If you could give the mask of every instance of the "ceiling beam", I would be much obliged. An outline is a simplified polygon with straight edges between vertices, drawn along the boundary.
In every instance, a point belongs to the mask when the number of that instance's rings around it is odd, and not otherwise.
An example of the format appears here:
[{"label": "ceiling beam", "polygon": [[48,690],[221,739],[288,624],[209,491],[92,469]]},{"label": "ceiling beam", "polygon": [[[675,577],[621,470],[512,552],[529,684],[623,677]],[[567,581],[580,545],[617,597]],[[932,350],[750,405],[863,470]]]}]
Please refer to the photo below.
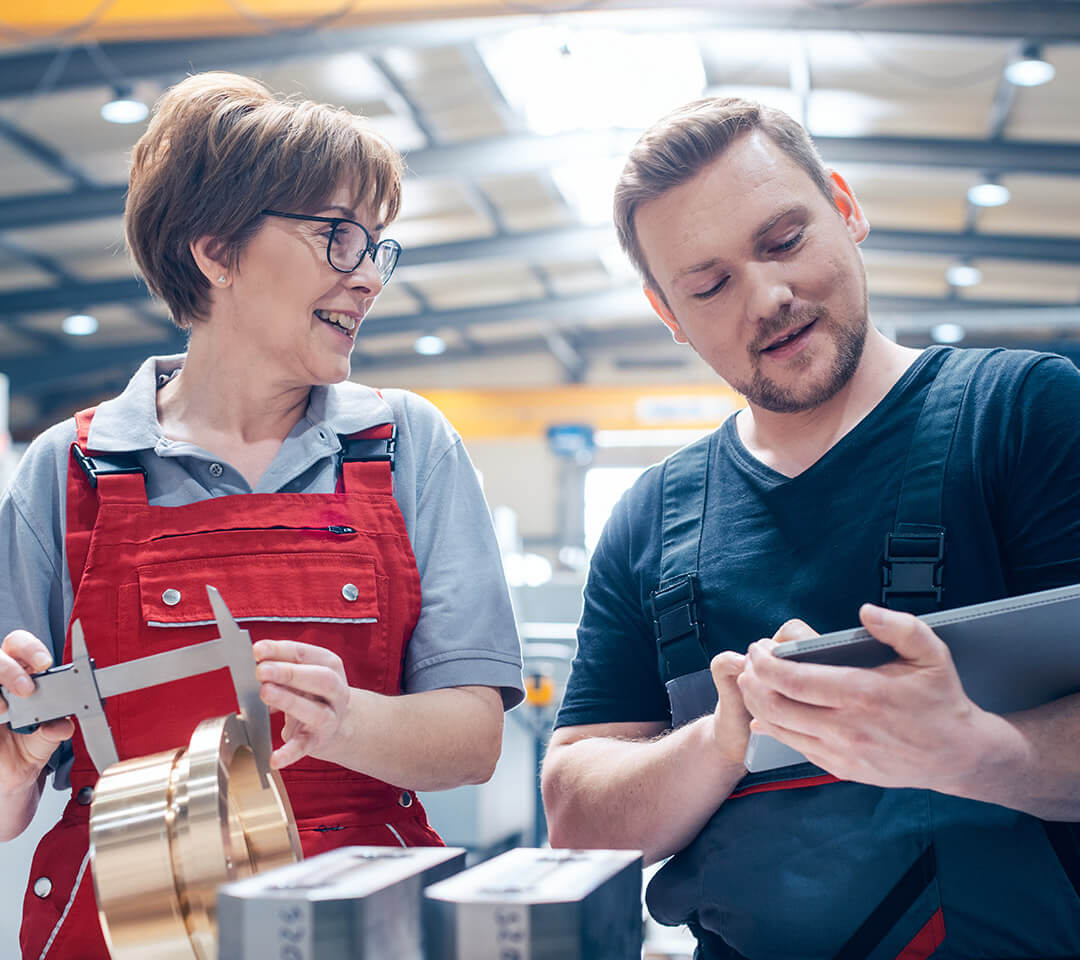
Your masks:
[{"label": "ceiling beam", "polygon": [[[1045,175],[1080,176],[1080,153],[1075,144],[881,137],[852,138],[820,137],[814,138],[827,162],[834,165],[858,163],[922,167],[958,168],[1007,174],[1016,172]],[[427,178],[468,176],[472,177],[546,170],[570,157],[625,156],[639,134],[635,131],[610,130],[547,136],[516,135],[416,150],[405,157],[410,174]],[[80,220],[122,215],[126,184],[89,186],[73,190],[11,196],[0,199],[0,230],[24,229]]]},{"label": "ceiling beam", "polygon": [[[401,259],[401,279],[411,281],[411,268],[441,264],[459,264],[467,260],[507,258],[535,261],[555,257],[571,259],[593,255],[602,246],[615,241],[610,227],[571,227],[519,233],[407,249]],[[1072,264],[1080,264],[1080,238],[873,230],[862,245],[864,249],[945,256],[966,259],[990,258]],[[110,303],[138,302],[149,296],[141,280],[131,277],[68,283],[0,292],[0,323],[5,315],[67,309],[83,309]],[[474,311],[456,311],[466,315]]]},{"label": "ceiling beam", "polygon": [[[946,2],[859,4],[742,4],[703,9],[700,0],[675,0],[656,12],[654,0],[608,0],[607,10],[591,12],[590,24],[639,31],[695,31],[741,29],[874,32],[1026,39],[1060,44],[1080,42],[1080,6],[1068,0],[1044,2]],[[196,70],[234,68],[264,62],[281,63],[295,57],[320,56],[337,51],[383,51],[390,46],[430,47],[470,43],[475,39],[545,22],[542,7],[532,16],[505,15],[506,4],[491,5],[497,16],[366,25],[308,32],[289,30],[254,36],[195,36],[177,40],[102,42],[101,51],[118,74],[130,79],[159,78],[170,82]],[[40,48],[0,57],[0,98],[33,94],[55,59],[58,50]],[[97,58],[82,47],[74,48],[58,76],[50,77],[50,90],[109,84]]]}]

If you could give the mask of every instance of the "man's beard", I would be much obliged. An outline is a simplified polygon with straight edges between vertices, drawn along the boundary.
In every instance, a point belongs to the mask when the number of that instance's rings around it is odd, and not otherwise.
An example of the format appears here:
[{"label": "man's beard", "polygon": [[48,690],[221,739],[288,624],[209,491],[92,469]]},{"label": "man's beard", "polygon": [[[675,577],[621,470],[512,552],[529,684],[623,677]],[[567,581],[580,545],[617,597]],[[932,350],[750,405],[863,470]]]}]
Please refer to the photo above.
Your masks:
[{"label": "man's beard", "polygon": [[[746,398],[750,404],[775,413],[796,413],[812,409],[830,400],[849,382],[856,370],[864,348],[868,326],[868,320],[865,312],[853,322],[839,322],[821,306],[808,313],[805,324],[815,320],[815,326],[832,337],[837,353],[822,379],[817,382],[796,382],[790,385],[781,385],[765,376],[760,369],[760,344],[765,344],[776,335],[797,325],[799,318],[787,313],[781,316],[749,347],[756,368],[749,383],[731,383],[732,387]],[[815,358],[804,351],[790,362],[791,375],[797,379],[800,368],[809,368]]]}]

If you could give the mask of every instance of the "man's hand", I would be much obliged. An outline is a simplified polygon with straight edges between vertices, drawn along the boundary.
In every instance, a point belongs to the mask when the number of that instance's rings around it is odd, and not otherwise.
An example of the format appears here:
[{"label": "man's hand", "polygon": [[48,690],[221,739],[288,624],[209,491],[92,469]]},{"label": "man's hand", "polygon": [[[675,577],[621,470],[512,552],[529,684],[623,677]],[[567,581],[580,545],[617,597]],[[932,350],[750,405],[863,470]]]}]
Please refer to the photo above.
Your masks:
[{"label": "man's hand", "polygon": [[751,716],[747,709],[737,681],[745,668],[746,656],[728,651],[719,654],[712,659],[710,667],[718,695],[718,701],[713,716],[712,734],[716,745],[725,761],[735,764],[743,764],[749,736]]},{"label": "man's hand", "polygon": [[[0,795],[18,794],[32,787],[37,781],[46,763],[58,745],[73,735],[74,724],[71,719],[63,718],[44,723],[31,734],[14,734],[8,725],[0,725]],[[47,647],[36,637],[24,630],[15,630],[6,636],[0,646],[0,685],[11,694],[22,697],[30,696],[35,689],[29,674],[44,671],[52,665],[52,657]],[[0,714],[8,709],[7,702],[0,696]]]},{"label": "man's hand", "polygon": [[778,643],[818,635],[800,620],[787,621],[773,637],[751,645],[738,684],[753,719],[751,730],[769,735],[803,753],[811,761],[839,778],[888,787],[919,787],[954,793],[975,774],[980,752],[988,743],[998,718],[979,709],[964,693],[948,648],[926,624],[911,615],[867,604],[860,609],[860,621],[873,636],[897,650],[898,660],[873,669],[810,664],[777,658],[772,652]]},{"label": "man's hand", "polygon": [[350,702],[350,692],[342,660],[331,651],[319,646],[289,641],[259,640],[253,648],[257,663],[256,676],[261,683],[260,697],[272,710],[280,710],[286,715],[282,735],[284,744],[271,755],[271,766],[282,768],[308,755],[321,758],[340,731]]}]

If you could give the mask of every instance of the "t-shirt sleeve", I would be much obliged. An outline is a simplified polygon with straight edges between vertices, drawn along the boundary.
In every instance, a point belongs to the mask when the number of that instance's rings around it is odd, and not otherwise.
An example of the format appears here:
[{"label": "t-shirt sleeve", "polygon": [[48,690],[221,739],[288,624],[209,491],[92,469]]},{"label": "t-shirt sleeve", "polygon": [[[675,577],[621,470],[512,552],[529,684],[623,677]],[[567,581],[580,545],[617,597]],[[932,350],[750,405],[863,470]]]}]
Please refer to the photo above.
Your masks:
[{"label": "t-shirt sleeve", "polygon": [[439,418],[447,441],[434,446],[430,459],[420,459],[417,465],[416,516],[412,539],[421,581],[422,608],[406,652],[404,687],[410,693],[463,685],[481,685],[500,688],[505,710],[517,705],[524,697],[519,639],[492,521],[473,465],[461,441],[431,405],[417,397],[408,398],[412,415]]},{"label": "t-shirt sleeve", "polygon": [[1024,593],[1080,582],[1080,371],[1072,362],[1060,357],[1042,354],[1028,368],[1011,407],[1003,440],[1005,447],[999,461],[1004,467],[998,486],[1005,509],[1001,539],[1010,593]]},{"label": "t-shirt sleeve", "polygon": [[631,516],[637,524],[650,522],[653,512],[638,486],[622,497],[610,516],[591,560],[584,595],[583,612],[577,635],[577,649],[555,727],[603,723],[670,721],[670,708],[659,672],[655,641],[643,608],[643,593],[634,570]]}]

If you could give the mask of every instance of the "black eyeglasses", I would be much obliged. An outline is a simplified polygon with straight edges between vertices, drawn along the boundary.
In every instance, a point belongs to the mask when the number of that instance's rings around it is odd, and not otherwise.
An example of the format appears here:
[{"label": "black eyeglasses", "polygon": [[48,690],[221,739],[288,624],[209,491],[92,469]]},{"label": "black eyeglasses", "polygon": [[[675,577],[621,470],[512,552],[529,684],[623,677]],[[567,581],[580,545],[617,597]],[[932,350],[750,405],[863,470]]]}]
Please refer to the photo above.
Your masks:
[{"label": "black eyeglasses", "polygon": [[350,219],[303,215],[266,209],[260,212],[265,215],[297,220],[325,223],[332,225],[327,237],[327,259],[330,266],[338,272],[351,273],[359,267],[366,255],[370,255],[382,284],[386,284],[394,271],[402,250],[401,246],[396,240],[384,239],[375,243],[364,226]]}]

